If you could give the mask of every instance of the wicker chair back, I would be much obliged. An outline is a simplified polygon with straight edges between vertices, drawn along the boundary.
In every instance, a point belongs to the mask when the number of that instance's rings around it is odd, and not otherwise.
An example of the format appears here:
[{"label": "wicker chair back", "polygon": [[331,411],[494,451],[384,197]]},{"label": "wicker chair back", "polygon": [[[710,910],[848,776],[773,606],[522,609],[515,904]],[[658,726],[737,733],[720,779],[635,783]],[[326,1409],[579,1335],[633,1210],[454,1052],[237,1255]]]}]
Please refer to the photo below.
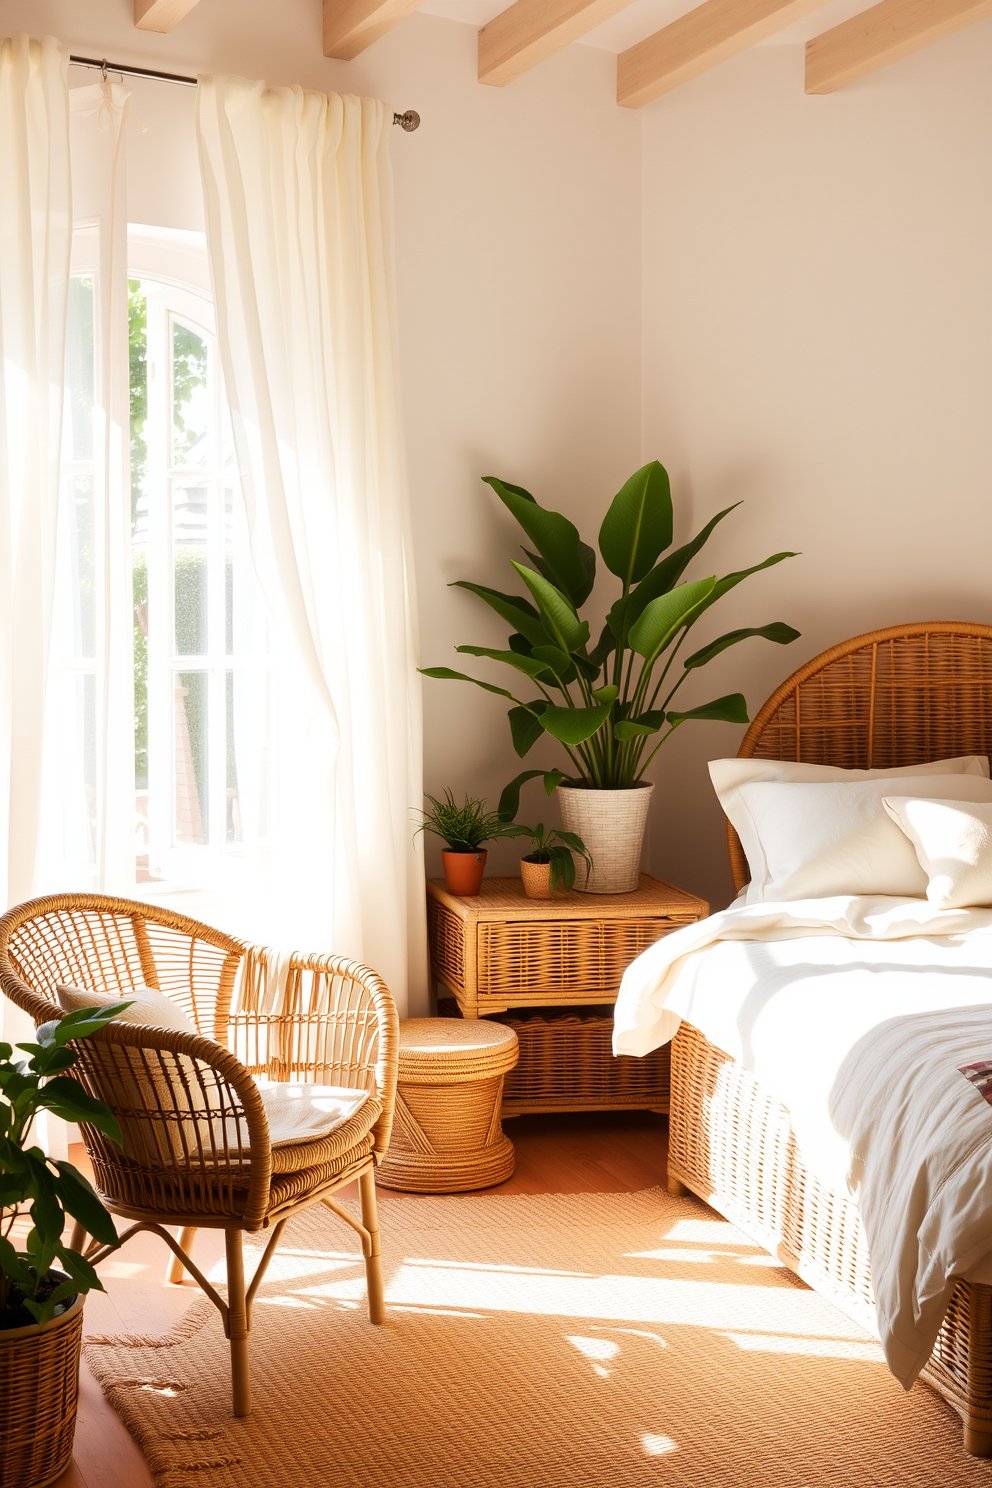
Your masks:
[{"label": "wicker chair back", "polygon": [[[738,757],[755,757],[859,768],[897,767],[968,754],[992,754],[992,626],[961,622],[923,622],[869,632],[834,647],[808,662],[781,685],[757,714],[742,742]],[[728,846],[735,889],[739,891],[749,880],[748,866],[738,836],[728,822]]]}]

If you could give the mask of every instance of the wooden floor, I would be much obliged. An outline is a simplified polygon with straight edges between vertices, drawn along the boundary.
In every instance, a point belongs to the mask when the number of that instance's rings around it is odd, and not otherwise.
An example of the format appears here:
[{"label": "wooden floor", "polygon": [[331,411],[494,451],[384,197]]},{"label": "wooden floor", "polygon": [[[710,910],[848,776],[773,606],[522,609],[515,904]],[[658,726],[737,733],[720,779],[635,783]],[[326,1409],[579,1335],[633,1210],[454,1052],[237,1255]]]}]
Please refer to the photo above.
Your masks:
[{"label": "wooden floor", "polygon": [[[629,1192],[665,1182],[667,1155],[667,1119],[639,1112],[519,1117],[505,1124],[516,1150],[516,1170],[513,1178],[490,1193],[534,1193]],[[107,1294],[91,1293],[86,1302],[84,1330],[89,1333],[154,1333],[165,1331],[199,1294],[194,1285],[170,1286],[164,1282],[167,1250],[154,1236],[136,1235],[117,1256],[100,1267]],[[153,1481],[144,1459],[84,1364],[73,1466],[58,1480],[58,1488],[152,1488]],[[207,1271],[224,1252],[221,1232],[200,1231],[194,1253],[199,1264]],[[71,1149],[71,1158],[85,1171],[85,1155],[81,1147]]]}]

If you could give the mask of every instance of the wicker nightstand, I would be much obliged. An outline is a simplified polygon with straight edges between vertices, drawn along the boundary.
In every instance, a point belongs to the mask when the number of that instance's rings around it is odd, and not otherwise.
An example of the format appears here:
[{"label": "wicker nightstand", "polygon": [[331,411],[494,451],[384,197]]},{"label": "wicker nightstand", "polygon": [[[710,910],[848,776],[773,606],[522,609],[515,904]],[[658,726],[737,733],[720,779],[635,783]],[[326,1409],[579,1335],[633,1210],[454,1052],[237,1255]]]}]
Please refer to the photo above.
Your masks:
[{"label": "wicker nightstand", "polygon": [[[615,1001],[623,971],[637,955],[664,935],[709,913],[705,901],[643,874],[638,891],[623,895],[560,894],[545,902],[525,897],[519,878],[487,878],[478,897],[462,898],[448,893],[441,879],[428,882],[428,908],[432,972],[436,984],[453,998],[462,1017],[497,1016],[517,1033],[521,1059],[504,1086],[503,1115],[540,1111],[610,1109],[668,1109],[668,1046],[643,1060],[611,1056],[612,1017],[607,1006]],[[539,1016],[513,1016],[511,1010],[540,1010]]]}]

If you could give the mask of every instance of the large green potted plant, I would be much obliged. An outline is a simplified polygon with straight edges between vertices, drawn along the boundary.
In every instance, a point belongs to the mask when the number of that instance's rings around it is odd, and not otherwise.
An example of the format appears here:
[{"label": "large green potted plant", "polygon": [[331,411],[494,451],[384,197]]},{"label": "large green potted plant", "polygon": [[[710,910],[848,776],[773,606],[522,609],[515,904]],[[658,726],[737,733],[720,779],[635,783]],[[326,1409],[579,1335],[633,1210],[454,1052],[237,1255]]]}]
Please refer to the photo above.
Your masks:
[{"label": "large green potted plant", "polygon": [[101,1284],[92,1264],[62,1241],[67,1215],[78,1221],[93,1238],[106,1245],[117,1244],[113,1222],[86,1178],[70,1163],[50,1158],[31,1138],[36,1115],[44,1109],[68,1121],[88,1123],[120,1143],[120,1128],[107,1106],[91,1097],[67,1072],[78,1058],[68,1044],[101,1028],[130,1004],[122,1001],[106,1007],[82,1009],[37,1029],[37,1041],[16,1046],[29,1057],[15,1061],[10,1043],[0,1043],[0,1482],[4,1488],[34,1488],[59,1478],[71,1461],[77,1401],[83,1296]]},{"label": "large green potted plant", "polygon": [[518,675],[515,691],[444,667],[424,668],[425,676],[469,681],[510,701],[508,716],[513,744],[521,759],[548,736],[565,750],[569,768],[526,769],[504,788],[499,814],[508,820],[517,814],[521,784],[541,774],[548,794],[558,790],[565,827],[581,836],[594,862],[576,886],[591,892],[626,892],[637,887],[640,854],[652,786],[643,776],[660,748],[689,719],[748,722],[746,699],[737,691],[685,709],[672,706],[684,682],[730,647],[752,636],[787,645],[800,634],[784,622],[728,631],[684,657],[681,653],[691,630],[713,605],[749,576],[795,554],[783,551],[741,571],[687,581],[682,577],[715,528],[735,507],[718,512],[690,542],[673,549],[673,511],[668,474],[657,460],[636,471],[612,501],[598,534],[601,561],[621,585],[595,644],[588,619],[579,616],[593,589],[598,556],[564,515],[541,507],[527,490],[492,477],[484,478],[521,526],[531,545],[522,550],[530,563],[512,563],[527,593],[506,593],[466,580],[459,580],[513,628],[505,649],[464,644],[456,651],[501,662]]}]

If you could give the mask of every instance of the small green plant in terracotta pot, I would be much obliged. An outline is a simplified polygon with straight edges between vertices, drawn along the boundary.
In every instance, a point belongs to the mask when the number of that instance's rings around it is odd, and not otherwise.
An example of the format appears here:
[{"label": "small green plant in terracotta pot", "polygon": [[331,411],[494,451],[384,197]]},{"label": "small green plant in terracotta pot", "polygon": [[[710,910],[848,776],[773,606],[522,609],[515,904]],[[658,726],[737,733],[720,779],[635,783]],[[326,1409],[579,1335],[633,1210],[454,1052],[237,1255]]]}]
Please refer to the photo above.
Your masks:
[{"label": "small green plant in terracotta pot", "polygon": [[513,835],[526,836],[531,839],[531,850],[520,860],[521,876],[525,893],[529,898],[548,899],[560,888],[570,891],[574,888],[576,876],[574,853],[583,859],[588,875],[594,863],[581,838],[575,833],[561,829],[545,829],[543,822],[534,827],[519,824]]},{"label": "small green plant in terracotta pot", "polygon": [[501,818],[497,812],[488,810],[483,799],[466,796],[461,804],[456,802],[450,789],[446,789],[442,799],[426,794],[428,805],[423,812],[423,819],[417,831],[427,831],[441,838],[447,846],[441,852],[448,892],[464,897],[476,896],[480,892],[487,856],[484,844],[496,838],[519,835],[519,828]]}]

